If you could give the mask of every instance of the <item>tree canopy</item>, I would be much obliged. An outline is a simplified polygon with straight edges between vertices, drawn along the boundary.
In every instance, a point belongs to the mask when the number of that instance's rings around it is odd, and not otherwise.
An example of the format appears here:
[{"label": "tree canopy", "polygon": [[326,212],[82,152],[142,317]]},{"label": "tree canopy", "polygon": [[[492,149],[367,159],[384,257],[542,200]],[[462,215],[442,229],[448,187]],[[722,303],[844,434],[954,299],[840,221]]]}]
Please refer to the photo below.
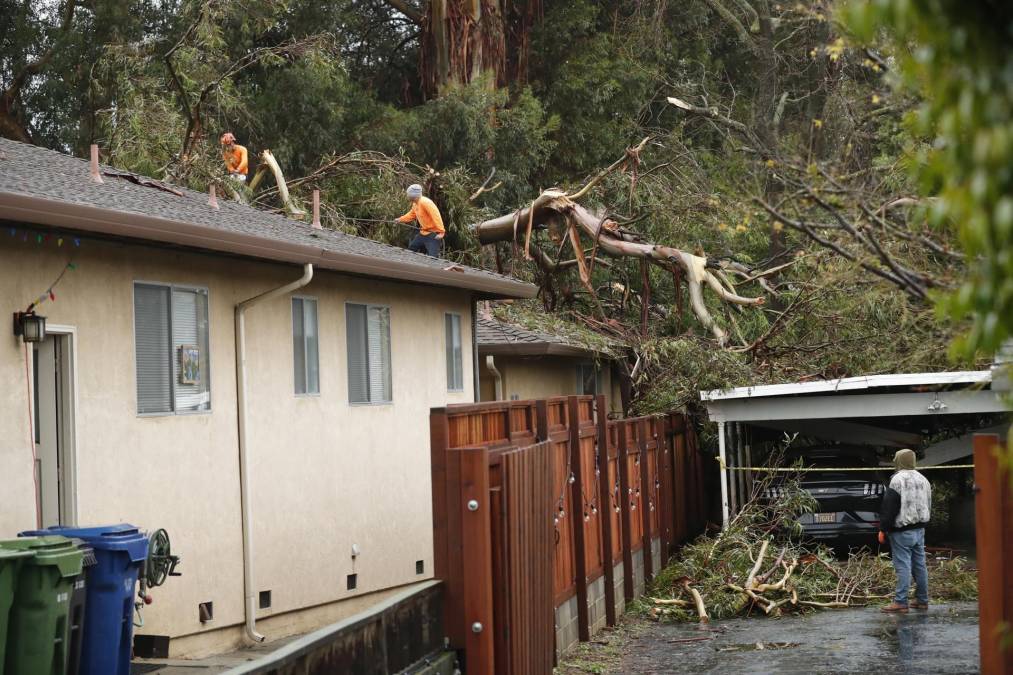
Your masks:
[{"label": "tree canopy", "polygon": [[[0,0],[0,134],[81,155],[95,142],[113,165],[202,189],[224,180],[217,137],[231,130],[254,158],[268,148],[283,167],[294,200],[306,203],[313,188],[321,190],[325,226],[402,245],[409,234],[390,220],[404,211],[403,187],[420,181],[445,213],[450,258],[530,278],[543,289],[535,302],[498,305],[495,312],[516,322],[544,326],[566,321],[615,344],[630,405],[643,412],[692,404],[699,389],[756,382],[942,368],[948,364],[944,346],[963,333],[964,358],[986,358],[1013,329],[1010,74],[1007,25],[977,5],[946,0],[770,3],[766,0],[446,0],[346,0],[324,3],[301,0]],[[267,182],[243,197],[262,209],[281,209],[277,188]],[[505,219],[508,226],[492,238],[473,226]],[[556,195],[550,210],[528,209],[545,194]],[[943,323],[933,313],[937,297],[951,318]],[[694,292],[694,273],[711,291]]]}]

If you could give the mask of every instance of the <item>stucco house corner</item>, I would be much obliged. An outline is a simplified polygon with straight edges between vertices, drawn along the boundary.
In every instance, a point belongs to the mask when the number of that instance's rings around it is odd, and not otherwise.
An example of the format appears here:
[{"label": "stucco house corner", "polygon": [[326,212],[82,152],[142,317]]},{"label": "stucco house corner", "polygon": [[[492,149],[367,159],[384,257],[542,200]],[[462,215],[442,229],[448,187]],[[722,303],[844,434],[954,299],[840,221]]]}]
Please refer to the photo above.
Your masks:
[{"label": "stucco house corner", "polygon": [[154,591],[137,636],[166,644],[171,657],[194,657],[225,651],[261,634],[271,640],[337,621],[433,576],[429,454],[429,409],[477,400],[474,303],[485,299],[534,297],[536,287],[512,278],[455,264],[288,218],[150,179],[22,143],[0,139],[0,287],[7,318],[30,307],[46,320],[46,334],[36,342],[8,331],[0,347],[0,459],[0,539],[44,526],[128,522],[146,530],[167,528],[183,574]]}]

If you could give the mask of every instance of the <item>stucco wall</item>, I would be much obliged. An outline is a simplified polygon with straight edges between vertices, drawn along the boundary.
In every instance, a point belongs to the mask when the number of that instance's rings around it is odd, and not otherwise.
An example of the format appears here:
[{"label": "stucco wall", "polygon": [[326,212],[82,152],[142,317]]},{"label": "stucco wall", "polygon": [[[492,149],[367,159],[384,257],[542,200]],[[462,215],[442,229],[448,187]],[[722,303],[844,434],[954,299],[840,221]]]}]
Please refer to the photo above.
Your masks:
[{"label": "stucco wall", "polygon": [[[577,367],[579,363],[591,363],[590,359],[559,356],[534,356],[528,357],[496,356],[494,360],[503,382],[503,398],[508,400],[515,396],[520,400],[578,394]],[[621,402],[618,392],[618,383],[614,381],[609,361],[600,360],[601,389],[611,412],[620,412]],[[495,379],[486,366],[484,354],[480,354],[480,393],[482,402],[494,400]]]},{"label": "stucco wall", "polygon": [[[146,608],[144,633],[178,636],[235,625],[244,619],[238,470],[234,333],[234,304],[300,276],[300,268],[84,239],[80,248],[0,237],[0,293],[8,316],[45,290],[71,256],[77,264],[56,289],[57,300],[40,308],[50,323],[76,328],[76,450],[78,523],[93,524],[127,521],[145,528],[166,527],[182,560],[182,575],[153,592],[154,604]],[[447,393],[443,312],[460,312],[464,346],[471,345],[470,303],[466,292],[357,279],[319,270],[312,283],[296,293],[319,299],[321,395],[294,396],[291,300],[286,296],[255,307],[247,313],[250,464],[256,590],[271,590],[273,605],[263,616],[329,602],[431,577],[432,547],[428,423],[429,407],[472,401],[472,351],[463,349],[465,392]],[[136,279],[209,288],[211,413],[137,417],[133,327],[133,283]],[[24,345],[7,330],[0,342],[0,446],[0,538],[35,525],[34,494]],[[385,405],[348,405],[344,303],[348,301],[390,305],[393,403]],[[215,621],[202,627],[196,605],[213,600]],[[358,573],[358,589],[346,591],[346,574]],[[416,560],[424,560],[425,574],[416,575]],[[353,543],[362,550],[355,562],[350,556]]]}]

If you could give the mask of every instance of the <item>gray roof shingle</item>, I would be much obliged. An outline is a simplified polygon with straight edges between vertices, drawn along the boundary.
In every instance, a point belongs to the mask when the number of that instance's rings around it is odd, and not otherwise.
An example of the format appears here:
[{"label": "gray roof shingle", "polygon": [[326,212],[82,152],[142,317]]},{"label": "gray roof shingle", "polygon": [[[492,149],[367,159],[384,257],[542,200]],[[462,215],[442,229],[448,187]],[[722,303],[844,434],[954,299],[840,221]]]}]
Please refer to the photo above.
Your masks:
[{"label": "gray roof shingle", "polygon": [[[355,273],[399,279],[398,269],[447,279],[445,284],[437,280],[432,283],[467,288],[516,297],[534,296],[534,286],[506,276],[457,264],[334,230],[314,228],[310,225],[221,198],[217,210],[208,205],[208,195],[172,185],[169,190],[136,183],[122,176],[134,176],[143,181],[155,180],[104,166],[104,183],[98,184],[90,179],[88,162],[62,153],[0,138],[0,217],[52,225],[42,214],[33,220],[30,211],[4,208],[4,198],[26,197],[66,205],[104,209],[128,216],[153,217],[197,228],[208,233],[208,242],[220,241],[236,240],[238,236],[252,237],[263,244],[263,254],[257,257],[292,260],[271,255],[272,245],[308,247],[318,251],[326,268],[341,269],[340,263],[326,264],[328,254],[359,256],[365,259],[355,266]],[[370,260],[386,263],[374,274],[363,270]],[[208,243],[207,250],[230,253],[228,246]],[[84,231],[92,230],[84,218],[77,227]],[[152,236],[152,240],[168,241],[167,237]]]},{"label": "gray roof shingle", "polygon": [[476,334],[479,351],[485,353],[491,353],[527,355],[546,354],[581,356],[594,356],[597,351],[569,340],[562,336],[527,329],[495,318],[478,317]]}]

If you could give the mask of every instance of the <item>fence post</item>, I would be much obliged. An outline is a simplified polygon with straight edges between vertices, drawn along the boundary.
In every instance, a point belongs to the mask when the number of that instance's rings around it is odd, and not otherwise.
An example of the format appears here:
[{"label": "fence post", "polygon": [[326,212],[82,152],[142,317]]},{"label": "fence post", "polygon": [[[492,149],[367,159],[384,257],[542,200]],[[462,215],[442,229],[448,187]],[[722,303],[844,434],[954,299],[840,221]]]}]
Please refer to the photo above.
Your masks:
[{"label": "fence post", "polygon": [[[977,556],[979,593],[979,635],[981,672],[999,675],[1013,674],[1013,644],[1003,649],[1003,636],[1008,642],[1013,636],[1013,591],[1010,580],[1013,575],[1013,505],[1007,472],[1002,470],[996,452],[1001,448],[999,436],[990,434],[981,434],[973,436]],[[999,630],[1003,624],[1008,634],[1002,636]]]},{"label": "fence post", "polygon": [[572,474],[571,493],[571,517],[576,575],[576,587],[578,610],[578,636],[580,641],[590,640],[589,623],[589,615],[587,603],[587,580],[585,538],[583,511],[584,506],[583,493],[583,471],[580,441],[580,413],[578,396],[570,396],[567,400],[567,420],[569,436],[569,449]]},{"label": "fence post", "polygon": [[547,441],[549,436],[548,424],[547,399],[539,399],[535,401],[536,411],[536,438],[537,442],[543,442]]},{"label": "fence post", "polygon": [[488,452],[487,448],[463,448],[455,451],[460,467],[460,490],[461,548],[462,558],[468,561],[462,569],[464,641],[467,672],[483,675],[492,675],[495,671],[492,574],[492,557]]},{"label": "fence post", "polygon": [[685,418],[680,415],[674,423],[675,430],[672,437],[673,459],[673,502],[675,529],[674,540],[677,545],[682,545],[688,538],[689,529],[688,523],[690,484],[688,477],[686,454],[686,431]]},{"label": "fence post", "polygon": [[444,627],[451,644],[456,648],[461,648],[464,644],[465,635],[461,629],[462,601],[463,595],[461,569],[459,499],[460,463],[448,455],[449,437],[449,424],[446,408],[432,408],[430,416],[430,430],[433,522],[434,542],[434,577],[443,581],[445,585],[444,610]]},{"label": "fence post", "polygon": [[659,514],[661,545],[661,566],[665,566],[671,553],[672,542],[674,534],[673,502],[672,459],[672,442],[670,417],[666,415],[659,420],[659,429],[657,462],[660,486],[659,493]]},{"label": "fence post", "polygon": [[614,561],[612,556],[613,536],[612,528],[611,485],[609,478],[608,433],[607,409],[604,395],[600,394],[596,398],[596,446],[597,468],[599,472],[599,494],[597,495],[599,504],[599,515],[601,519],[603,554],[602,558],[605,583],[606,624],[613,627],[616,623],[614,577]]},{"label": "fence post", "polygon": [[650,508],[651,502],[651,488],[653,484],[650,479],[650,467],[648,447],[649,426],[647,418],[641,418],[637,424],[637,438],[640,451],[641,517],[643,524],[643,539],[644,581],[646,586],[653,578],[653,557]]},{"label": "fence post", "polygon": [[622,551],[624,567],[624,597],[626,602],[630,602],[635,598],[634,583],[634,575],[631,534],[630,491],[627,430],[630,425],[626,420],[617,421],[618,445],[617,467],[619,471],[620,483],[620,495],[622,530]]}]

